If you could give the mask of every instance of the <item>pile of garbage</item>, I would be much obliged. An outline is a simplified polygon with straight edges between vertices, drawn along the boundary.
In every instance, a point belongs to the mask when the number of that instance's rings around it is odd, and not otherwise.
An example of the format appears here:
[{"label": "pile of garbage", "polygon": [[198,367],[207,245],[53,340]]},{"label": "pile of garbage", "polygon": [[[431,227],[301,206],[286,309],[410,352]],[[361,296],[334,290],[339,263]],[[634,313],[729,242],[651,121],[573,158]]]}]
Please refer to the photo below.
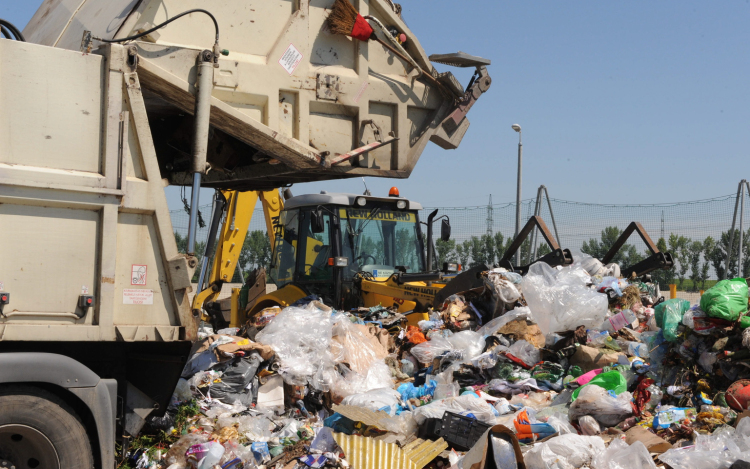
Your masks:
[{"label": "pile of garbage", "polygon": [[[287,308],[268,308],[242,328],[213,331],[205,325],[164,417],[152,418],[146,431],[161,432],[161,442],[130,450],[130,467],[147,468],[415,468],[497,469],[640,468],[750,468],[750,373],[750,319],[746,279],[722,280],[704,293],[697,305],[681,299],[665,300],[647,275],[639,279],[620,279],[618,265],[604,265],[589,256],[577,255],[575,264],[554,268],[542,262],[532,265],[524,276],[498,268],[483,273],[485,286],[450,297],[421,320],[381,307],[339,312],[310,296]],[[178,423],[175,417],[188,406],[196,411]]]}]

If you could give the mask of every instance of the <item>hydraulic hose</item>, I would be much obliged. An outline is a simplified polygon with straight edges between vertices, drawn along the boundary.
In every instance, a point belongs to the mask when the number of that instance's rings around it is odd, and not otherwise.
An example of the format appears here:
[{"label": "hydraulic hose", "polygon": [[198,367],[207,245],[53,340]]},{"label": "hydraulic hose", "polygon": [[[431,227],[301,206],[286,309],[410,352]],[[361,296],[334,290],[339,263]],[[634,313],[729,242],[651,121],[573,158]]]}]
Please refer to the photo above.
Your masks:
[{"label": "hydraulic hose", "polygon": [[113,39],[109,40],[98,37],[93,38],[105,43],[118,43],[137,39],[147,35],[165,26],[179,18],[192,13],[203,13],[209,16],[214,23],[215,31],[215,40],[218,45],[219,39],[219,27],[216,19],[209,11],[202,9],[192,9],[181,13],[148,30],[138,34],[124,38],[118,39]]}]

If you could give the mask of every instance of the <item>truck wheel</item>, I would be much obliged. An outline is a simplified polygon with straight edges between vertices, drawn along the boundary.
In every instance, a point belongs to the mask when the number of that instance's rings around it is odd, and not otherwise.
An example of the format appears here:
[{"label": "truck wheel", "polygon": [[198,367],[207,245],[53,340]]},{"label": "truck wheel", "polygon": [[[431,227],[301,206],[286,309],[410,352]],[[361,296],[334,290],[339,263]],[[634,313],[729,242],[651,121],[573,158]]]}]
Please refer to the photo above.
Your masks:
[{"label": "truck wheel", "polygon": [[52,393],[35,387],[14,385],[0,388],[0,464],[6,462],[6,467],[14,467],[18,469],[37,468],[42,469],[93,468],[93,455],[86,430],[73,410],[63,401]]}]

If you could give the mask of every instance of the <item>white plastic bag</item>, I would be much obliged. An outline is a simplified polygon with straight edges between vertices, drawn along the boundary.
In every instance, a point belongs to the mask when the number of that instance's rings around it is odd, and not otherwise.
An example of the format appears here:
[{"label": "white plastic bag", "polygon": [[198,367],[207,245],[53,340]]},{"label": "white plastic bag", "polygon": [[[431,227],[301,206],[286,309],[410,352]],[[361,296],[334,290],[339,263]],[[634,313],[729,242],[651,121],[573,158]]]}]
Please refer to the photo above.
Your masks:
[{"label": "white plastic bag", "polygon": [[539,350],[531,344],[524,340],[517,340],[509,349],[509,353],[521,360],[530,367],[533,366],[541,360]]},{"label": "white plastic bag", "polygon": [[567,434],[554,437],[543,443],[538,443],[523,456],[527,469],[577,469],[590,465],[596,455],[605,451],[604,441],[599,436],[584,436],[573,434]]},{"label": "white plastic bag", "polygon": [[607,427],[614,426],[631,416],[633,412],[631,403],[632,399],[632,395],[628,392],[624,392],[614,398],[603,388],[594,384],[590,384],[582,388],[577,398],[571,405],[569,413],[570,420],[574,421],[585,415],[589,415],[596,419],[599,423]]},{"label": "white plastic bag", "polygon": [[592,417],[587,415],[579,418],[578,423],[581,429],[582,435],[597,435],[601,433],[601,429],[597,421]]},{"label": "white plastic bag", "polygon": [[435,400],[426,405],[418,407],[413,411],[413,415],[416,421],[420,426],[428,418],[442,418],[445,411],[450,411],[456,413],[467,411],[471,412],[480,421],[490,424],[495,424],[495,417],[498,413],[492,406],[482,399],[472,394],[469,394],[440,400]]},{"label": "white plastic bag", "polygon": [[391,388],[378,388],[362,393],[349,395],[343,399],[342,404],[366,408],[370,410],[377,411],[382,410],[393,416],[396,412],[399,403],[400,395],[397,391]]},{"label": "white plastic bag", "polygon": [[336,373],[336,377],[331,386],[331,391],[338,396],[345,397],[354,394],[366,393],[371,390],[383,388],[392,388],[394,384],[389,367],[385,364],[384,360],[380,360],[373,363],[368,371],[363,374],[350,370],[342,365],[341,369],[345,370],[343,375]]},{"label": "white plastic bag", "polygon": [[485,344],[483,336],[477,332],[471,331],[461,331],[454,334],[447,339],[453,349],[462,351],[464,361],[468,361],[481,354]]},{"label": "white plastic bag", "polygon": [[582,325],[588,328],[595,328],[601,325],[607,316],[608,306],[607,296],[587,288],[586,283],[589,279],[588,273],[578,265],[554,269],[545,263],[537,262],[530,267],[521,284],[524,296],[535,320],[544,334],[573,330]]},{"label": "white plastic bag", "polygon": [[483,336],[477,332],[471,331],[462,331],[454,334],[447,338],[448,339],[438,336],[434,336],[426,342],[418,344],[409,351],[420,363],[431,364],[434,358],[448,351],[455,351],[460,352],[460,356],[463,361],[468,361],[481,354],[485,344]]},{"label": "white plastic bag", "polygon": [[416,345],[410,349],[410,353],[421,363],[427,364],[431,364],[434,358],[453,348],[451,343],[445,338],[438,336],[434,336],[430,340]]},{"label": "white plastic bag", "polygon": [[[333,325],[330,313],[317,308],[314,303],[310,303],[306,308],[288,307],[281,311],[256,337],[256,341],[271,346],[276,353],[281,365],[279,372],[288,384],[299,385],[312,384],[313,375],[326,369],[332,369],[334,365],[333,358],[330,352]],[[327,391],[325,383],[330,380],[317,380],[316,384],[323,387],[318,390]]]},{"label": "white plastic bag", "polygon": [[656,466],[651,458],[647,449],[641,441],[637,441],[630,445],[619,439],[614,439],[606,450],[595,457],[593,464],[593,469],[656,469]]},{"label": "white plastic bag", "polygon": [[560,435],[568,434],[572,434],[576,435],[579,433],[577,431],[569,421],[566,415],[558,412],[554,412],[551,416],[547,418],[547,423],[551,425]]},{"label": "white plastic bag", "polygon": [[503,302],[504,303],[513,303],[522,296],[512,281],[508,280],[506,273],[492,270],[488,274],[484,280],[484,284],[491,290],[494,298]]}]

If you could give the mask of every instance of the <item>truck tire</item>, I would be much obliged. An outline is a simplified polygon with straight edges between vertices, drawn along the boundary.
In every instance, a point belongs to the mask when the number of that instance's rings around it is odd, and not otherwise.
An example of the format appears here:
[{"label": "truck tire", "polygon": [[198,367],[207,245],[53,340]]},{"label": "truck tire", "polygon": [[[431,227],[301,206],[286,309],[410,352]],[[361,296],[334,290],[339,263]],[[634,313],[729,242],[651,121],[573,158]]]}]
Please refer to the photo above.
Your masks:
[{"label": "truck tire", "polygon": [[30,386],[12,385],[0,388],[0,462],[4,461],[18,469],[35,468],[53,468],[58,469],[73,468],[92,469],[94,465],[92,451],[86,430],[76,414],[63,400],[48,391]]}]

